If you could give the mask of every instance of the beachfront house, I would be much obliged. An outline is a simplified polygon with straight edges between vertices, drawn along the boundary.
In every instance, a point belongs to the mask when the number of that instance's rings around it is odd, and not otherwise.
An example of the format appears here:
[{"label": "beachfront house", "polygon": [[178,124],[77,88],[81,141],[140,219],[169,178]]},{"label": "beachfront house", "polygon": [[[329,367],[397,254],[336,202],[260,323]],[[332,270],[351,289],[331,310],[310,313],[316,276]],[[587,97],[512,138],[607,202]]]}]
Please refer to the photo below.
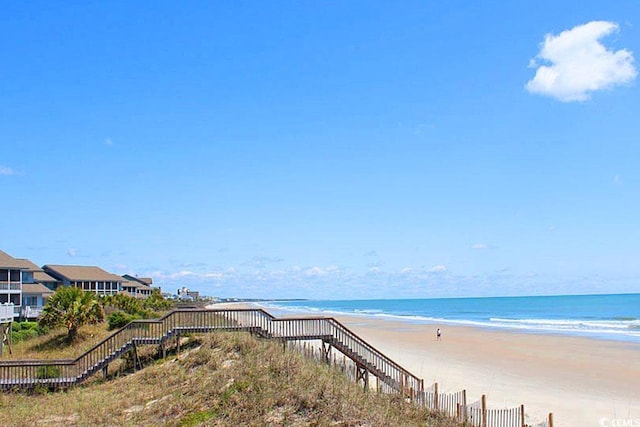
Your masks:
[{"label": "beachfront house", "polygon": [[177,299],[189,301],[194,301],[199,300],[200,296],[198,291],[193,291],[185,287],[183,287],[177,290]]},{"label": "beachfront house", "polygon": [[122,288],[122,292],[127,294],[132,297],[136,297],[137,293],[138,283],[133,281],[131,281],[124,279],[121,286]]},{"label": "beachfront house", "polygon": [[55,265],[44,265],[43,269],[45,273],[57,280],[64,286],[74,286],[88,292],[93,292],[97,295],[113,295],[122,291],[122,287],[123,277],[109,273],[99,267],[93,266]]},{"label": "beachfront house", "polygon": [[22,300],[23,304],[21,310],[21,318],[29,320],[35,319],[39,317],[48,297],[52,295],[54,291],[40,283],[23,283]]},{"label": "beachfront house", "polygon": [[152,287],[151,286],[153,282],[152,278],[148,278],[144,277],[142,278],[134,276],[127,274],[122,276],[125,281],[123,284],[123,291],[128,292],[132,296],[139,298],[147,298],[151,295],[152,291]]},{"label": "beachfront house", "polygon": [[20,309],[22,301],[23,272],[25,269],[22,263],[8,254],[1,250],[0,251],[0,304],[9,303],[14,303],[14,316],[18,317],[20,313]]},{"label": "beachfront house", "polygon": [[53,294],[53,292],[59,284],[57,280],[44,272],[43,269],[28,259],[17,259],[24,269],[23,274],[22,299],[22,306],[20,311],[22,319],[34,319],[39,316],[45,303],[47,298]]}]

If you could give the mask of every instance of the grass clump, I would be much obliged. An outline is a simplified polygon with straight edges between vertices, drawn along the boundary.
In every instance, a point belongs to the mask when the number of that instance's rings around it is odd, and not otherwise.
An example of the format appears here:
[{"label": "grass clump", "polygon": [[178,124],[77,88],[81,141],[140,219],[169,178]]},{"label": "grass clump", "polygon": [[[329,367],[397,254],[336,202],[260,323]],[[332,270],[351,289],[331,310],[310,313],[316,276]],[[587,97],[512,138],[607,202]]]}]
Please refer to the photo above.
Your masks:
[{"label": "grass clump", "polygon": [[284,351],[281,344],[271,341],[258,340],[247,334],[215,333],[190,337],[190,343],[183,343],[182,352],[155,363],[147,361],[144,369],[106,382],[96,382],[64,392],[28,395],[18,394],[0,394],[0,406],[6,409],[3,422],[9,425],[143,425],[200,426],[272,425],[281,426],[414,426],[451,427],[457,424],[404,401],[400,396],[364,392],[361,385],[355,385],[334,368],[304,358],[298,352]]}]

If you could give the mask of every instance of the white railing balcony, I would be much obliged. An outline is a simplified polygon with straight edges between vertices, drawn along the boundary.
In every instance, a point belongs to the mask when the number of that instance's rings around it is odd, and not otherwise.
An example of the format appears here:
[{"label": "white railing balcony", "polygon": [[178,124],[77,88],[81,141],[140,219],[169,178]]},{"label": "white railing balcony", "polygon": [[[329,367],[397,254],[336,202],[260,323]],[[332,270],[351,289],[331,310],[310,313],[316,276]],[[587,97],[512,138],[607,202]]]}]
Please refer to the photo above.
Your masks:
[{"label": "white railing balcony", "polygon": [[36,318],[40,316],[42,312],[42,306],[24,306],[22,310],[22,317],[25,318],[31,319]]},{"label": "white railing balcony", "polygon": [[12,290],[21,291],[22,289],[22,283],[20,282],[13,282],[4,281],[0,282],[0,291],[5,291]]},{"label": "white railing balcony", "polygon": [[10,303],[6,303],[8,304],[0,304],[0,322],[8,322],[13,321],[14,317],[14,305]]}]

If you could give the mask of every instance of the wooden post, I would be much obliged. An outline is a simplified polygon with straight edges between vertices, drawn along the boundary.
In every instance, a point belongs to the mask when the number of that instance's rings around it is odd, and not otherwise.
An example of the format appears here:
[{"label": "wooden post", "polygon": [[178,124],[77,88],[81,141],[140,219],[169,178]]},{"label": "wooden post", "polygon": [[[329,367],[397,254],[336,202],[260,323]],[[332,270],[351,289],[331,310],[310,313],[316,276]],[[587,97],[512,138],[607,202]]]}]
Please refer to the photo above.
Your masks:
[{"label": "wooden post", "polygon": [[438,388],[438,384],[437,381],[434,385],[434,408],[432,408],[436,411],[438,411],[439,407]]},{"label": "wooden post", "polygon": [[108,374],[108,365],[109,364],[105,365],[102,369],[103,375],[103,377],[106,381]]},{"label": "wooden post", "polygon": [[176,353],[177,355],[180,351],[180,334],[178,331],[176,334]]},{"label": "wooden post", "polygon": [[463,422],[467,422],[467,402],[466,389],[464,389],[462,390],[463,402],[462,404],[463,408]]},{"label": "wooden post", "polygon": [[2,339],[0,343],[0,356],[3,356],[4,352],[4,347],[6,343],[9,350],[9,354],[12,355],[12,322],[7,322],[9,323],[4,323],[0,324]]},{"label": "wooden post", "polygon": [[486,395],[483,394],[481,400],[481,413],[482,411],[481,418],[482,418],[481,423],[481,427],[487,427],[487,416],[486,399]]},{"label": "wooden post", "polygon": [[520,408],[521,422],[521,427],[526,427],[525,422],[525,414],[524,405],[522,404]]},{"label": "wooden post", "polygon": [[137,347],[134,341],[133,346],[133,354],[134,358],[133,363],[134,371],[136,371],[138,366],[138,360]]},{"label": "wooden post", "polygon": [[322,355],[322,360],[328,364],[330,364],[331,357],[331,353],[332,345],[329,343],[325,343],[325,341],[322,341],[322,349],[321,347]]},{"label": "wooden post", "polygon": [[548,420],[548,425],[549,427],[553,427],[554,423],[553,422],[553,414],[551,413],[549,413]]}]

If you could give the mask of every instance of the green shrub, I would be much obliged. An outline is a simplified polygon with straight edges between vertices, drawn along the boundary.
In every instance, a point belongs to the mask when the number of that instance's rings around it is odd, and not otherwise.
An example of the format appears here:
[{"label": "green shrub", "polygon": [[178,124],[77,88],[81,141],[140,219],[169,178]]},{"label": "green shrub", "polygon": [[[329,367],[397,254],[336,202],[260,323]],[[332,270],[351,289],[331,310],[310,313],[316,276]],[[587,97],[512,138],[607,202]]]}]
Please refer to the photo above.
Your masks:
[{"label": "green shrub", "polygon": [[133,320],[140,319],[140,316],[128,314],[121,311],[117,311],[108,316],[108,329],[112,330],[121,328],[125,326]]},{"label": "green shrub", "polygon": [[159,289],[154,289],[151,295],[143,301],[143,308],[148,309],[155,311],[164,311],[168,310],[172,307],[172,303],[164,298],[161,293]]},{"label": "green shrub", "polygon": [[34,338],[48,333],[48,328],[42,327],[36,322],[14,322],[12,326],[12,342],[19,342]]}]

